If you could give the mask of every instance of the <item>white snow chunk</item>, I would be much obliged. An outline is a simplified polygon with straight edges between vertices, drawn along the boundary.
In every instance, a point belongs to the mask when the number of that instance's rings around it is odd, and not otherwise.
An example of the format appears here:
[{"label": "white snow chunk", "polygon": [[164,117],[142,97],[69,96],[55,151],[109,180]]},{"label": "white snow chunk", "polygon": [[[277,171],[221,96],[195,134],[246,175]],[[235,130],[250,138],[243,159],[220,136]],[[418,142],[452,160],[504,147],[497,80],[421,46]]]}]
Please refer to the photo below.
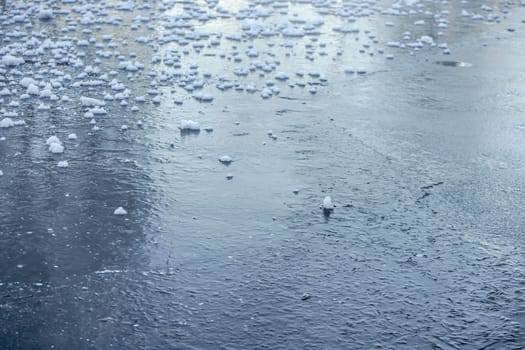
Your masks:
[{"label": "white snow chunk", "polygon": [[267,99],[271,97],[273,94],[272,90],[268,88],[263,88],[263,89],[260,94],[263,99]]},{"label": "white snow chunk", "polygon": [[225,155],[221,157],[220,156],[219,161],[222,163],[226,165],[229,165],[232,161],[233,163],[233,161],[232,157],[228,156],[229,155]]},{"label": "white snow chunk", "polygon": [[107,113],[107,111],[103,108],[99,107],[95,107],[90,110],[90,112],[94,115],[106,115]]},{"label": "white snow chunk", "polygon": [[0,128],[7,128],[15,126],[15,122],[10,118],[5,118],[0,121]]},{"label": "white snow chunk", "polygon": [[52,143],[56,143],[60,144],[61,142],[57,136],[53,135],[54,136],[50,136],[46,141],[46,144],[49,145],[54,144]]},{"label": "white snow chunk", "polygon": [[0,96],[7,96],[11,95],[11,91],[8,90],[10,89],[5,88],[1,90],[0,91]]},{"label": "white snow chunk", "polygon": [[7,54],[2,57],[1,63],[6,66],[11,67],[17,66],[21,64],[25,63],[24,59],[19,57],[12,56],[12,55]]},{"label": "white snow chunk", "polygon": [[325,214],[330,214],[334,209],[335,205],[334,205],[330,196],[326,196],[323,200],[322,205],[321,203],[321,208]]},{"label": "white snow chunk", "polygon": [[53,12],[51,9],[47,9],[42,8],[39,12],[38,17],[41,20],[49,20],[53,18]]},{"label": "white snow chunk", "polygon": [[105,106],[106,103],[104,101],[93,98],[87,97],[81,96],[83,97],[80,97],[81,104],[84,106],[92,107],[101,106]]},{"label": "white snow chunk", "polygon": [[59,161],[57,165],[60,168],[65,168],[69,166],[69,165],[67,160],[62,160],[64,161]]},{"label": "white snow chunk", "polygon": [[63,145],[59,143],[53,143],[49,145],[49,151],[52,153],[56,154],[63,153],[64,149]]},{"label": "white snow chunk", "polygon": [[286,73],[282,72],[278,72],[275,76],[275,79],[280,81],[284,81],[289,79],[288,75]]},{"label": "white snow chunk", "polygon": [[20,84],[21,85],[24,87],[28,88],[29,86],[29,85],[33,84],[35,85],[39,83],[37,81],[33,79],[28,77],[23,77],[25,78],[21,79]]},{"label": "white snow chunk", "polygon": [[27,88],[27,89],[26,93],[30,95],[38,95],[40,94],[40,90],[38,86],[32,83],[30,83]]},{"label": "white snow chunk", "polygon": [[213,96],[209,94],[203,93],[197,92],[199,93],[195,93],[193,96],[197,101],[202,102],[212,102],[214,98],[213,97]]},{"label": "white snow chunk", "polygon": [[192,120],[182,120],[180,124],[179,129],[182,131],[200,131],[200,127],[199,123]]},{"label": "white snow chunk", "polygon": [[72,133],[68,135],[68,139],[71,140],[75,140],[77,139],[77,135],[74,133]]},{"label": "white snow chunk", "polygon": [[49,151],[52,153],[58,154],[59,153],[63,153],[64,149],[64,148],[58,137],[53,135],[46,140],[46,144],[49,145]]},{"label": "white snow chunk", "polygon": [[117,210],[116,208],[113,214],[116,215],[127,215],[127,211],[122,207],[118,207]]}]

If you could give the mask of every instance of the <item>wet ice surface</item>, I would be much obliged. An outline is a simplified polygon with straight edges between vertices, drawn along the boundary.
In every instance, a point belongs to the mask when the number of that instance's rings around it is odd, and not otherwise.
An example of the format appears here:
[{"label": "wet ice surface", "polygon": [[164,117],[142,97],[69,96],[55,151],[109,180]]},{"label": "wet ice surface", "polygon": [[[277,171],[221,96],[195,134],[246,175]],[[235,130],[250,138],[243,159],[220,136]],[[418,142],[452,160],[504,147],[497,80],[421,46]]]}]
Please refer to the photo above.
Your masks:
[{"label": "wet ice surface", "polygon": [[[402,349],[519,349],[525,346],[523,179],[525,122],[523,102],[525,9],[517,3],[478,1],[446,2],[427,1],[271,2],[100,2],[60,1],[29,4],[0,2],[0,247],[0,344],[2,348],[302,349],[371,348]],[[335,207],[323,214],[326,196]]]}]

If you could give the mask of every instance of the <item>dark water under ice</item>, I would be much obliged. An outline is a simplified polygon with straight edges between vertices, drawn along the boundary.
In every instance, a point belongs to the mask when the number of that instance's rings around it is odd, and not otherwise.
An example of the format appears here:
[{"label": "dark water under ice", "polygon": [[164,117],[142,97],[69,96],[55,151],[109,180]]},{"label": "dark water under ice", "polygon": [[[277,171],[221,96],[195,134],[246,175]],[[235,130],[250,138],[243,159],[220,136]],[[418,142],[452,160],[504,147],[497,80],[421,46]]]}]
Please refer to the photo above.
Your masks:
[{"label": "dark water under ice", "polygon": [[[50,112],[25,108],[27,127],[0,128],[0,170],[0,349],[525,349],[525,219],[525,59],[525,7],[512,6],[513,15],[501,23],[481,23],[460,18],[450,23],[447,36],[451,56],[422,50],[414,55],[396,51],[392,61],[357,53],[350,57],[335,54],[356,41],[327,34],[327,56],[298,63],[278,45],[272,49],[281,57],[281,71],[318,70],[328,78],[315,95],[283,85],[280,94],[264,101],[258,94],[213,91],[214,103],[202,105],[189,97],[181,106],[172,102],[180,91],[177,86],[161,86],[163,103],[142,105],[136,114],[111,105],[93,133],[80,107],[54,107]],[[79,140],[66,144],[64,156],[49,153],[44,139],[53,134],[65,135],[76,131]],[[214,67],[217,57],[200,55],[194,60],[217,75],[237,65],[227,59]],[[196,120],[215,131],[181,135],[177,127],[181,117]],[[415,19],[400,17],[393,29],[363,21],[383,37]],[[337,206],[330,217],[324,216],[318,206],[328,194]],[[347,65],[367,67],[367,75],[343,74]],[[217,160],[226,153],[235,160],[227,167]],[[127,216],[112,215],[119,205],[127,209]],[[152,53],[146,50],[137,55],[147,64]],[[56,168],[59,159],[69,159],[69,168]],[[139,83],[148,80],[145,74],[131,82],[146,91]],[[94,89],[81,94],[93,96]]]}]

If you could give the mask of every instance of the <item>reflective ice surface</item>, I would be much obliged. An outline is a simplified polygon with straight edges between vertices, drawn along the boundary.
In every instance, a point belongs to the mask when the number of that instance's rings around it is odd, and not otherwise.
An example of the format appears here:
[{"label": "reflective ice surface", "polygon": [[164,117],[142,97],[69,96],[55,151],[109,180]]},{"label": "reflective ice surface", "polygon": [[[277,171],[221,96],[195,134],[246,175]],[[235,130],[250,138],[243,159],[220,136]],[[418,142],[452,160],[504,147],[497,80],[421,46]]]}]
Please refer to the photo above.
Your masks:
[{"label": "reflective ice surface", "polygon": [[[525,7],[504,1],[229,1],[181,2],[60,1],[27,3],[0,2],[0,184],[0,348],[5,349],[372,349],[522,349],[525,345],[524,197],[525,77]],[[336,206],[330,215],[323,215],[320,205],[328,195]],[[57,136],[64,153],[52,153],[46,139]],[[197,122],[201,131],[179,129],[193,125]],[[232,158],[228,165],[218,160],[224,155]],[[23,77],[34,78],[32,91]],[[113,215],[120,206],[127,215]]]}]

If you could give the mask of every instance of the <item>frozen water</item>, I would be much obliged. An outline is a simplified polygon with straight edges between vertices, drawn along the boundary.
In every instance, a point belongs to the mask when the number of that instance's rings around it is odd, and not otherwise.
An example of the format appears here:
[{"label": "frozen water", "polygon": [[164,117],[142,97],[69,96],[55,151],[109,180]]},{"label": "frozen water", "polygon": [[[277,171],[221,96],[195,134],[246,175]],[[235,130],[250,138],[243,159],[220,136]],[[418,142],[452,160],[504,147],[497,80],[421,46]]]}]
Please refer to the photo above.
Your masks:
[{"label": "frozen water", "polygon": [[523,55],[525,8],[520,1],[357,0],[341,1],[212,0],[154,1],[51,0],[47,1],[0,1],[0,168],[0,249],[0,349],[104,349],[108,348],[197,349],[524,349],[523,249],[524,162]]}]

